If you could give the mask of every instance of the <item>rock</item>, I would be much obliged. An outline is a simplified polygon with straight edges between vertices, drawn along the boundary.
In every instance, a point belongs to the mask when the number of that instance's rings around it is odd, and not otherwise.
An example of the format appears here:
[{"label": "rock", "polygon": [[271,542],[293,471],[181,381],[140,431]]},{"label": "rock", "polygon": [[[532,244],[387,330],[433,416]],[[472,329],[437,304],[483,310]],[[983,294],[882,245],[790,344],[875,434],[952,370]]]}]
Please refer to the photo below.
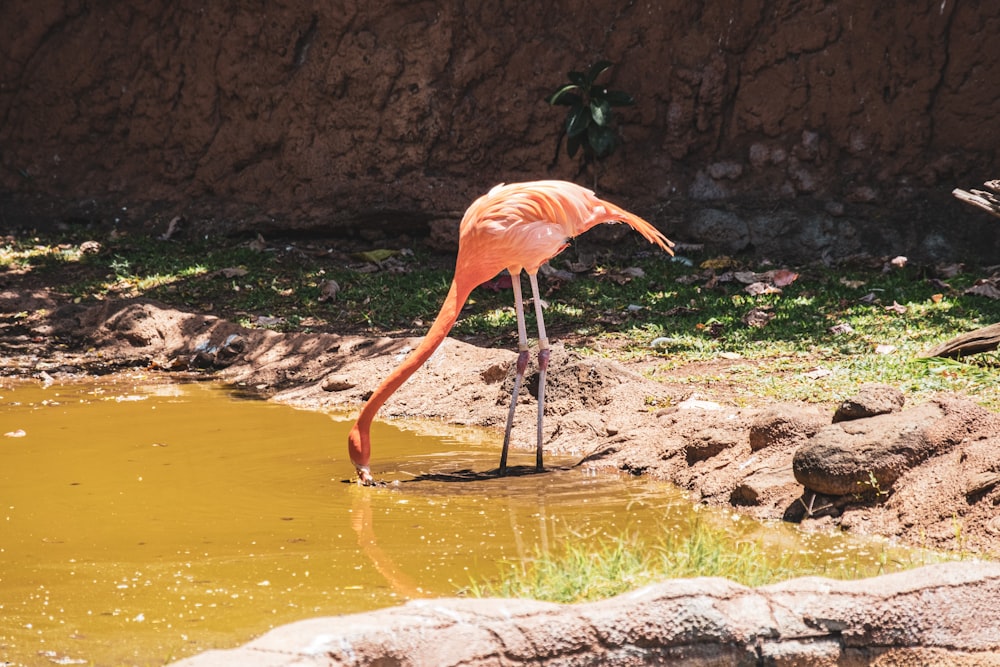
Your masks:
[{"label": "rock", "polygon": [[694,213],[688,231],[694,241],[709,243],[718,251],[730,253],[737,253],[746,249],[750,242],[750,234],[747,222],[736,214],[718,209],[707,208]]},{"label": "rock", "polygon": [[883,664],[996,664],[1000,646],[1000,619],[994,611],[1000,591],[1000,563],[944,563],[865,580],[839,581],[814,576],[751,589],[720,578],[683,579],[660,583],[607,600],[566,606],[529,600],[460,599],[415,600],[403,606],[354,615],[310,619],[279,627],[237,649],[211,651],[174,663],[175,667],[345,665],[534,665],[747,664],[800,665]]},{"label": "rock", "polygon": [[837,422],[876,416],[901,410],[905,402],[905,397],[899,389],[890,386],[878,384],[865,384],[860,387],[858,394],[843,401],[836,411],[832,421]]},{"label": "rock", "polygon": [[762,468],[753,472],[741,481],[730,494],[730,503],[734,505],[749,506],[755,506],[764,504],[768,498],[781,498],[787,495],[786,490],[793,485],[797,484],[790,461],[787,465],[779,468]]},{"label": "rock", "polygon": [[757,415],[750,424],[749,437],[750,449],[755,452],[768,447],[784,449],[799,446],[812,436],[827,422],[821,415],[804,411],[788,405],[780,404]]},{"label": "rock", "polygon": [[888,493],[898,478],[913,466],[933,456],[942,454],[976,433],[995,433],[998,427],[996,415],[967,400],[943,398],[902,412],[886,413],[873,417],[835,423],[823,428],[794,454],[793,469],[797,480],[810,491],[833,496],[854,494],[883,496]]},{"label": "rock", "polygon": [[323,391],[330,392],[336,392],[343,391],[354,388],[357,385],[350,378],[344,375],[334,375],[324,379],[321,386]]},{"label": "rock", "polygon": [[736,435],[731,431],[709,428],[689,439],[686,443],[684,448],[687,460],[689,465],[715,456],[722,452],[739,444]]}]

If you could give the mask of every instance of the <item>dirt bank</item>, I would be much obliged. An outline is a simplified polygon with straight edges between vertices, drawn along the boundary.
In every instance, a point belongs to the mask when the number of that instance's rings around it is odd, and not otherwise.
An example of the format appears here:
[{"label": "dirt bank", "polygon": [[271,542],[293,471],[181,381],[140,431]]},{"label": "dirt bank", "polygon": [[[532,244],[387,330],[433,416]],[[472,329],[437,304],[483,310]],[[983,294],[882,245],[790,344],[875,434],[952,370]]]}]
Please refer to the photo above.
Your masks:
[{"label": "dirt bank", "polygon": [[[1000,555],[1000,483],[994,452],[1000,447],[998,417],[960,397],[947,396],[922,406],[893,405],[856,419],[833,418],[838,405],[748,403],[747,393],[717,382],[691,383],[691,377],[712,377],[727,361],[689,365],[655,382],[645,377],[645,360],[622,364],[576,354],[569,345],[556,344],[551,362],[546,435],[548,450],[576,454],[590,466],[614,468],[665,479],[689,490],[694,501],[730,506],[759,518],[794,520],[817,530],[841,529],[897,537],[911,544]],[[417,339],[368,338],[327,334],[283,334],[240,326],[211,316],[182,312],[145,300],[110,301],[92,305],[62,304],[47,291],[21,292],[0,290],[0,306],[6,315],[0,333],[5,375],[40,378],[105,373],[136,366],[217,378],[244,385],[276,400],[318,409],[355,409]],[[503,423],[512,380],[514,351],[484,348],[448,338],[432,359],[383,407],[382,418],[417,416],[499,428]],[[843,493],[809,480],[823,474],[795,460],[796,453],[821,441],[845,447],[841,453],[818,458],[854,461],[861,482]],[[515,447],[533,444],[534,377],[529,370],[514,436]],[[349,477],[354,472],[340,446],[330,452],[334,474]],[[856,441],[871,430],[887,448]],[[372,469],[378,475],[377,444]],[[904,434],[894,441],[881,433]]]}]

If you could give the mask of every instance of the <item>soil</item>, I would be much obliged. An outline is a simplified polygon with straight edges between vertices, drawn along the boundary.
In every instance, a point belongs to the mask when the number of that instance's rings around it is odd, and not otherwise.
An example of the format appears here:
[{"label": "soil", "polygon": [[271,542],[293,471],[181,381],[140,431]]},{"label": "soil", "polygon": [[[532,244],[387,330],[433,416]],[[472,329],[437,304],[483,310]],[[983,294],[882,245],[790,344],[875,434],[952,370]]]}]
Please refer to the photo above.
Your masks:
[{"label": "soil", "polygon": [[[575,353],[573,338],[555,340],[547,387],[546,452],[574,455],[582,466],[619,470],[668,480],[689,491],[693,501],[726,506],[758,518],[793,520],[812,530],[842,530],[889,537],[920,546],[1000,556],[1000,470],[994,453],[1000,445],[1000,418],[960,396],[946,396],[921,406],[902,406],[902,396],[894,388],[860,387],[857,399],[844,405],[805,403],[775,404],[755,395],[753,388],[719,381],[728,365],[748,360],[692,363],[664,372],[661,361],[638,359],[621,363]],[[354,411],[418,338],[374,338],[356,335],[287,333],[245,328],[211,314],[188,312],[143,299],[71,304],[50,289],[21,280],[15,288],[0,288],[0,347],[4,352],[0,374],[46,382],[135,371],[173,374],[183,378],[215,379],[239,385],[273,400],[326,411]],[[498,445],[512,386],[514,351],[448,338],[430,360],[382,407],[381,419],[416,417],[496,428]],[[905,435],[921,428],[918,440],[905,436],[884,452],[884,464],[860,464],[864,482],[853,492],[831,497],[806,488],[796,476],[796,453],[830,438],[832,428],[846,441],[864,431]],[[522,394],[512,444],[517,457],[533,449],[537,375],[530,366]],[[342,443],[331,443],[331,468],[346,479],[354,473]],[[853,460],[879,443],[847,448],[846,459]],[[378,475],[378,443],[374,443],[372,469]],[[844,461],[845,455],[820,455],[818,459]],[[798,476],[816,480],[816,469]],[[887,477],[863,477],[873,470]]]}]

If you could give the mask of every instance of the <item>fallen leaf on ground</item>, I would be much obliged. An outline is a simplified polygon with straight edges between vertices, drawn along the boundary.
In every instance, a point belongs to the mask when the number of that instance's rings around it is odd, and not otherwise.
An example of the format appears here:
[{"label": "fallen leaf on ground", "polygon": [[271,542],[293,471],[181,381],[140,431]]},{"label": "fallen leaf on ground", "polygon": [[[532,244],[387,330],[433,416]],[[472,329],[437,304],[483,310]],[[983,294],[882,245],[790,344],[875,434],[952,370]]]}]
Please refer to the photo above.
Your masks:
[{"label": "fallen leaf on ground", "polygon": [[841,277],[839,281],[841,284],[851,288],[856,288],[864,286],[866,284],[865,281],[859,280],[851,280],[844,277]]},{"label": "fallen leaf on ground", "polygon": [[771,279],[774,285],[778,287],[784,287],[789,285],[795,281],[799,277],[798,273],[785,269],[778,269],[771,272]]},{"label": "fallen leaf on ground", "polygon": [[743,316],[742,321],[748,326],[754,328],[761,328],[767,325],[774,317],[775,313],[769,309],[765,308],[753,308]]},{"label": "fallen leaf on ground", "polygon": [[756,296],[766,294],[780,294],[783,292],[780,288],[768,283],[760,282],[756,282],[746,286],[745,290],[749,295]]},{"label": "fallen leaf on ground", "polygon": [[262,235],[258,234],[256,238],[248,243],[248,247],[252,250],[258,252],[262,252],[266,250],[267,246],[266,242]]},{"label": "fallen leaf on ground", "polygon": [[232,278],[244,276],[248,274],[248,270],[241,267],[226,267],[207,274],[209,277],[220,276],[231,279]]},{"label": "fallen leaf on ground", "polygon": [[937,278],[928,279],[928,283],[932,286],[942,290],[948,291],[952,290],[951,285]]},{"label": "fallen leaf on ground", "polygon": [[629,267],[619,270],[612,270],[602,271],[597,273],[598,278],[609,280],[619,285],[623,285],[629,283],[632,279],[645,277],[644,271],[638,267]]},{"label": "fallen leaf on ground", "polygon": [[391,257],[399,254],[399,250],[385,249],[376,249],[357,253],[352,256],[357,259],[376,264],[380,263]]},{"label": "fallen leaf on ground", "polygon": [[955,263],[936,267],[937,274],[943,278],[951,278],[963,272],[965,267],[960,263]]},{"label": "fallen leaf on ground", "polygon": [[714,270],[731,268],[737,265],[736,261],[730,257],[726,256],[719,257],[706,260],[700,264],[700,268],[705,269],[712,269]]},{"label": "fallen leaf on ground", "polygon": [[965,290],[965,294],[981,296],[992,299],[1000,299],[1000,291],[993,282],[983,281],[979,281],[977,284]]},{"label": "fallen leaf on ground", "polygon": [[854,331],[850,324],[845,322],[829,327],[828,330],[831,333],[836,335],[849,334],[854,332]]},{"label": "fallen leaf on ground", "polygon": [[554,268],[549,263],[544,263],[539,269],[539,273],[549,278],[564,281],[570,281],[575,279],[575,274],[569,271]]},{"label": "fallen leaf on ground", "polygon": [[833,370],[818,368],[804,373],[801,375],[809,379],[817,379],[828,376],[833,374]]},{"label": "fallen leaf on ground", "polygon": [[494,292],[498,292],[503,289],[512,289],[512,279],[510,275],[505,273],[500,276],[496,279],[482,284],[481,287]]},{"label": "fallen leaf on ground", "polygon": [[889,354],[897,350],[896,346],[887,344],[880,344],[876,346],[875,351],[876,354],[883,354],[881,355]]},{"label": "fallen leaf on ground", "polygon": [[681,410],[690,409],[710,410],[711,411],[722,410],[722,406],[718,403],[711,401],[703,400],[698,398],[697,394],[694,394],[685,400],[678,403],[676,407]]},{"label": "fallen leaf on ground", "polygon": [[898,314],[905,314],[908,308],[900,304],[894,300],[892,305],[883,307],[886,312],[894,312]]},{"label": "fallen leaf on ground", "polygon": [[699,313],[699,309],[691,307],[680,306],[676,306],[669,309],[663,313],[663,316],[669,317],[673,317],[679,315],[685,315]]}]

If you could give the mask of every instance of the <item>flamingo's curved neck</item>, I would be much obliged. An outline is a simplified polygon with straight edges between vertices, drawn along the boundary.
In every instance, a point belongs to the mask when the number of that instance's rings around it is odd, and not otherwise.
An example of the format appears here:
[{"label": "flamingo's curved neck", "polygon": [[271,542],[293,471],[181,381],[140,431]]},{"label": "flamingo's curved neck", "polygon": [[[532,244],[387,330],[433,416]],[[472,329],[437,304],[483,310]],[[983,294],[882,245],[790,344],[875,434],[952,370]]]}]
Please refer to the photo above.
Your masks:
[{"label": "flamingo's curved neck", "polygon": [[[449,291],[439,312],[424,338],[419,344],[390,375],[386,377],[369,398],[358,417],[355,428],[359,433],[367,451],[370,426],[377,412],[386,401],[434,352],[452,329],[465,302],[475,285],[470,286],[457,278],[452,281]],[[355,460],[355,463],[367,464],[369,451],[359,452],[363,461]]]}]

